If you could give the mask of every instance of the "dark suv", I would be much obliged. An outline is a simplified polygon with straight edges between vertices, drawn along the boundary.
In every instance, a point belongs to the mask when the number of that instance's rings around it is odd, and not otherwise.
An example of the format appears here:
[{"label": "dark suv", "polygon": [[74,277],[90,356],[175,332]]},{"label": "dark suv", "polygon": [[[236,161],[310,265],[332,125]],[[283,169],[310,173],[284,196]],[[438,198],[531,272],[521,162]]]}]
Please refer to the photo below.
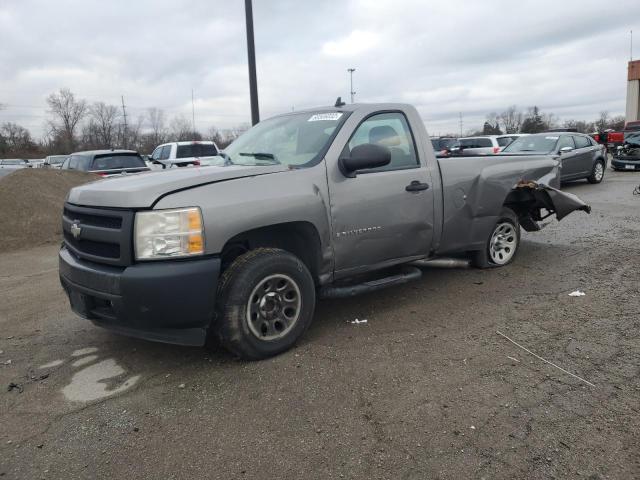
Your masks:
[{"label": "dark suv", "polygon": [[102,176],[108,176],[117,174],[134,173],[149,171],[150,169],[142,158],[137,152],[128,150],[98,150],[94,151],[77,152],[70,155],[64,162],[62,166],[62,170],[73,170],[84,171],[98,174]]},{"label": "dark suv", "polygon": [[590,136],[578,133],[562,132],[549,132],[519,137],[501,151],[506,155],[556,155],[561,162],[561,181],[566,181],[582,179],[586,179],[591,183],[600,183],[604,177],[604,172],[607,164],[605,147],[599,144]]}]

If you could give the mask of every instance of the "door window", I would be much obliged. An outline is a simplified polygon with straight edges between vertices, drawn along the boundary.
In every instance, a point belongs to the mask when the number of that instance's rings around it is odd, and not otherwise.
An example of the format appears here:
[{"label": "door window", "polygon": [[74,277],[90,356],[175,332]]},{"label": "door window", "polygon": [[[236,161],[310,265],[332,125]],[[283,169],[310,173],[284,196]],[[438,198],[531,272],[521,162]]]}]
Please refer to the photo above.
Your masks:
[{"label": "door window", "polygon": [[589,141],[586,137],[580,136],[573,136],[576,146],[577,149],[585,148],[590,146],[590,142]]},{"label": "door window", "polygon": [[574,141],[572,136],[568,135],[565,135],[561,136],[558,142],[557,149],[559,152],[562,148],[567,147],[571,147],[571,149],[575,149],[575,146]]},{"label": "door window", "polygon": [[162,146],[162,150],[160,154],[160,160],[164,160],[169,159],[172,145],[165,145],[163,148]]},{"label": "door window", "polygon": [[162,151],[162,147],[160,146],[158,147],[156,147],[151,156],[152,160],[158,160],[160,157]]},{"label": "door window", "polygon": [[392,112],[374,115],[363,121],[354,133],[342,154],[347,155],[356,146],[369,143],[387,147],[391,154],[391,160],[389,164],[378,168],[365,170],[360,173],[366,173],[413,168],[418,168],[419,162],[416,152],[414,139],[404,115],[399,112]]}]

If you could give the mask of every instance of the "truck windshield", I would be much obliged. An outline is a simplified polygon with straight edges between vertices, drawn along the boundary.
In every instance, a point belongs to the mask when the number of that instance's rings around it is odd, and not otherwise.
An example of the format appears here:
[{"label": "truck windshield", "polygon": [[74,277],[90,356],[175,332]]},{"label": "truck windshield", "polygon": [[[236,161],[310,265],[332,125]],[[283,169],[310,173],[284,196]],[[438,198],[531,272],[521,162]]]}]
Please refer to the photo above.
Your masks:
[{"label": "truck windshield", "polygon": [[504,148],[501,152],[506,153],[531,152],[547,154],[555,150],[556,145],[559,139],[559,135],[528,135],[530,136],[520,137]]},{"label": "truck windshield", "polygon": [[307,112],[276,117],[261,122],[246,132],[225,149],[225,155],[231,164],[254,166],[281,164],[296,168],[308,167],[317,164],[325,154],[331,140],[348,115],[346,112]]}]

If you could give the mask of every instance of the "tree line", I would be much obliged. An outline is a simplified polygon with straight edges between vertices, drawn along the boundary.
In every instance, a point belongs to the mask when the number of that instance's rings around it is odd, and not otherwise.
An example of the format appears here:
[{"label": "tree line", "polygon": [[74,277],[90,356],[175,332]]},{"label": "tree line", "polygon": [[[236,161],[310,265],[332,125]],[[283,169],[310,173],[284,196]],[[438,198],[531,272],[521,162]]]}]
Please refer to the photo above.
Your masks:
[{"label": "tree line", "polygon": [[560,122],[557,116],[552,113],[543,113],[537,106],[529,107],[526,111],[522,111],[513,105],[499,113],[493,111],[487,115],[482,130],[476,131],[472,135],[494,135],[524,133],[539,133],[561,127],[574,129],[580,133],[588,133],[601,132],[609,129],[616,130],[623,130],[625,123],[625,116],[610,116],[607,111],[600,112],[598,119],[591,122],[571,119]]},{"label": "tree line", "polygon": [[[35,140],[28,129],[14,122],[6,122],[0,125],[0,157],[11,157],[34,158],[55,154],[68,154],[76,151],[115,148],[122,148],[135,150],[141,153],[151,153],[157,145],[172,141],[213,140],[220,148],[224,148],[249,127],[247,123],[228,129],[219,129],[213,126],[203,132],[194,129],[192,123],[181,115],[168,119],[163,109],[151,107],[135,118],[127,116],[126,121],[122,111],[118,106],[99,101],[91,103],[77,97],[66,87],[47,96],[48,115],[45,134],[41,139]],[[4,107],[0,103],[0,110]]]}]

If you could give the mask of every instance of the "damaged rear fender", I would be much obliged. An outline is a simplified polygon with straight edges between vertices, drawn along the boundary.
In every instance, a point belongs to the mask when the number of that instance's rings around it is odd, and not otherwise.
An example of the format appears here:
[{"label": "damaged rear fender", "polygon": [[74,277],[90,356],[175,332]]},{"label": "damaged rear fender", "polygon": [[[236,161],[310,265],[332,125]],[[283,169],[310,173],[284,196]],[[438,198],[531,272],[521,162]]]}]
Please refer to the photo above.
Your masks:
[{"label": "damaged rear fender", "polygon": [[515,211],[518,216],[521,226],[527,231],[538,231],[544,226],[537,223],[555,214],[558,221],[575,211],[580,210],[590,214],[592,208],[585,203],[577,196],[557,189],[544,184],[531,181],[520,181],[507,197],[504,205]]}]

